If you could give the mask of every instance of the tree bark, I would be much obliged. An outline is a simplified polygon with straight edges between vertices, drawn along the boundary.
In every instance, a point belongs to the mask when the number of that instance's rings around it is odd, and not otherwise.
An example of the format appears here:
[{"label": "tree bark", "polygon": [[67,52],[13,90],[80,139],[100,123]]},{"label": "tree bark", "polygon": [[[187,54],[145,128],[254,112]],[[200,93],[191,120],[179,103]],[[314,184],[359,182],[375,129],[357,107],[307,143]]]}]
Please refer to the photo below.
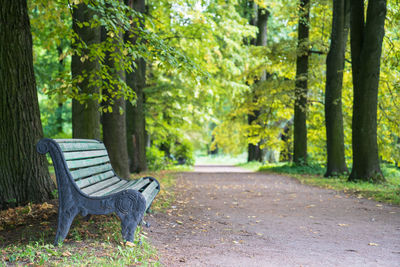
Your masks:
[{"label": "tree bark", "polygon": [[327,137],[327,170],[324,177],[336,176],[349,172],[345,161],[344,137],[342,107],[342,95],[343,73],[345,62],[345,55],[350,19],[350,4],[349,0],[333,0],[333,11],[330,49],[327,58],[326,63],[327,69],[326,74],[325,107],[326,137]]},{"label": "tree bark", "polygon": [[[62,133],[63,131],[63,116],[62,118],[63,110],[63,103],[61,100],[62,96],[61,95],[57,95],[57,106],[58,106],[56,110],[56,119],[57,133]],[[61,58],[59,61],[58,70],[59,68],[59,73],[62,73],[64,70],[64,61],[62,58],[63,49],[62,49],[61,45],[58,45],[57,48],[59,58]]]},{"label": "tree bark", "polygon": [[[126,178],[130,177],[127,146],[126,131],[126,109],[124,97],[120,97],[116,99],[113,99],[114,103],[103,103],[112,107],[112,112],[106,112],[102,115],[103,135],[103,139],[109,155],[112,166],[115,171],[120,177]],[[112,52],[108,52],[106,56],[106,63],[110,68],[115,79],[125,80],[125,70],[120,66],[116,66],[114,61],[111,57],[110,53],[121,53],[121,51],[114,51]],[[107,37],[106,30],[102,27],[102,41]],[[105,95],[111,96],[107,89],[103,91]],[[122,33],[117,38],[123,39]],[[118,90],[118,88],[114,88],[114,90]]]},{"label": "tree bark", "polygon": [[302,165],[307,163],[307,126],[306,122],[307,116],[307,102],[308,80],[308,69],[309,47],[309,24],[310,2],[309,0],[300,0],[300,4],[298,28],[298,44],[297,51],[296,70],[295,93],[294,116],[294,140],[293,138],[294,146],[294,156],[293,154],[294,163]]},{"label": "tree bark", "polygon": [[377,140],[377,112],[380,63],[384,33],[384,28],[387,0],[368,1],[367,14],[366,22],[364,16],[364,1],[360,0],[353,0],[351,3],[351,48],[354,96],[353,101],[352,136],[353,160],[353,166],[352,171],[349,177],[350,181],[359,180],[377,182],[381,182],[385,180],[380,168]]},{"label": "tree bark", "polygon": [[[255,145],[250,143],[248,145],[248,157],[247,161],[249,162],[254,161],[263,162],[264,155],[263,151],[260,147],[261,142],[260,142]],[[248,117],[248,124],[251,125],[254,120],[255,122],[260,114],[260,113],[257,109],[254,113],[254,115],[249,114]]]},{"label": "tree bark", "polygon": [[[134,105],[130,102],[126,100],[126,116],[127,140],[130,172],[139,172],[147,170],[146,149],[145,113],[144,110],[144,94],[143,90],[146,85],[146,63],[144,59],[140,58],[136,60],[136,69],[132,72],[126,72],[126,82],[129,87],[133,88],[136,94],[136,104]],[[130,7],[141,13],[145,13],[145,0],[126,0],[125,3]],[[129,41],[133,44],[136,43],[137,38],[134,33],[128,31],[125,36],[125,41]],[[141,27],[145,26],[142,19],[140,22]]]},{"label": "tree bark", "polygon": [[[96,139],[100,140],[101,136],[100,125],[99,101],[95,99],[88,99],[82,103],[74,98],[72,101],[72,118],[73,138],[79,138]],[[80,58],[87,56],[89,52],[88,50],[84,49],[82,55],[74,54],[72,57],[71,66],[72,78],[75,79],[80,76],[84,77],[81,82],[77,84],[80,93],[87,94],[92,94],[99,93],[99,88],[90,84],[90,78],[87,76],[99,69],[100,65],[96,60],[90,58],[86,59],[82,62]],[[100,42],[100,27],[96,27],[92,28],[87,26],[80,28],[77,24],[77,22],[88,22],[95,15],[94,11],[90,9],[84,4],[79,4],[73,10],[73,29],[80,39],[88,45]]]},{"label": "tree bark", "polygon": [[[257,38],[252,43],[258,46],[267,46],[267,26],[270,13],[267,9],[259,8],[254,2],[253,6],[254,14],[252,20],[251,18],[251,23],[258,27],[258,31]],[[253,161],[263,162],[264,160],[265,153],[261,147],[262,141],[261,141],[255,145],[253,144],[248,144],[248,162]],[[261,113],[260,110],[255,110],[254,115],[250,114],[248,116],[248,124],[250,125],[257,120]],[[263,71],[259,79],[254,83],[262,82],[266,80],[267,75],[266,71]],[[253,101],[256,102],[257,100],[257,93],[253,89]]]},{"label": "tree bark", "polygon": [[55,186],[49,175],[46,157],[36,152],[36,144],[43,136],[36,87],[36,83],[33,68],[32,39],[27,6],[27,2],[23,0],[8,1],[2,0],[0,4],[0,101],[0,202],[0,210],[11,206],[25,204],[29,202],[40,202],[50,199]]}]

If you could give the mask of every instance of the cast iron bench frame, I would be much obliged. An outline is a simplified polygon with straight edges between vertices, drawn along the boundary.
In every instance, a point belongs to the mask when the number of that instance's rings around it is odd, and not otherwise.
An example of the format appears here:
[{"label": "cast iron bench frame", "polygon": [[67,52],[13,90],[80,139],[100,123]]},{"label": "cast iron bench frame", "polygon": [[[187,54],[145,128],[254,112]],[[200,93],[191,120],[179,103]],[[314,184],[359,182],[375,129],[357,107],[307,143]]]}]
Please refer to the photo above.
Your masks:
[{"label": "cast iron bench frame", "polygon": [[52,159],[55,171],[57,183],[59,200],[58,217],[58,223],[55,241],[56,245],[64,240],[68,233],[73,220],[80,212],[83,217],[90,214],[97,215],[108,214],[115,212],[121,221],[121,227],[122,237],[127,241],[133,242],[134,234],[138,224],[142,219],[145,213],[160,190],[160,184],[154,177],[144,177],[137,180],[128,181],[117,176],[111,166],[108,155],[103,143],[97,140],[83,139],[53,139],[43,138],[37,144],[37,151],[41,154],[45,154],[49,152]]}]

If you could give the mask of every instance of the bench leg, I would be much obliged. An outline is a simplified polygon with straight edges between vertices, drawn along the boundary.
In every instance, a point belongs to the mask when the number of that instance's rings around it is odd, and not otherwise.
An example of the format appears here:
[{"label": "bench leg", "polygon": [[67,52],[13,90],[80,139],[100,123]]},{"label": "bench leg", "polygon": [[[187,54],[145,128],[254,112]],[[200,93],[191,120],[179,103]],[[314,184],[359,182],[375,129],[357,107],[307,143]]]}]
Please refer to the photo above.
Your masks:
[{"label": "bench leg", "polygon": [[58,217],[58,226],[56,234],[55,242],[55,246],[56,246],[61,242],[63,242],[67,235],[74,218],[79,213],[78,209],[72,209],[67,212],[59,212]]},{"label": "bench leg", "polygon": [[138,224],[142,220],[145,210],[146,206],[146,202],[143,196],[137,191],[129,190],[130,192],[122,196],[117,202],[117,206],[116,215],[120,218],[121,222],[121,228],[122,236],[125,241],[133,242],[134,238],[134,234]]}]

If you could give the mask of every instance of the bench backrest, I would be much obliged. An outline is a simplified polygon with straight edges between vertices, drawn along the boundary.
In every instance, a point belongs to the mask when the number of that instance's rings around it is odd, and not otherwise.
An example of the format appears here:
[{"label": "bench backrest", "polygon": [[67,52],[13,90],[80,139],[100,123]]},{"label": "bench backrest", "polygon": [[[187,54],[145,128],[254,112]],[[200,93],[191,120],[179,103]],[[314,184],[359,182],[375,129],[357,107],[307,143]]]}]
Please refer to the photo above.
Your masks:
[{"label": "bench backrest", "polygon": [[103,143],[96,140],[74,139],[55,139],[63,152],[63,154],[72,177],[78,186],[84,193],[89,194],[115,183],[121,180],[113,171],[107,151]]}]

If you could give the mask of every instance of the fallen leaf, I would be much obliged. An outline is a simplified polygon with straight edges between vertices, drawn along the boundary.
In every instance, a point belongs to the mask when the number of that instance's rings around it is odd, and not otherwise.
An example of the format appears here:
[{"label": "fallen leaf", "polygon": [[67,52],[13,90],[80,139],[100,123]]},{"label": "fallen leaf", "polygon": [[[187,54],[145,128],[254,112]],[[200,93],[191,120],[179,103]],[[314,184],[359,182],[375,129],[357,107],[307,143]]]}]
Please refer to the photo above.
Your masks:
[{"label": "fallen leaf", "polygon": [[348,224],[338,224],[338,226],[342,226],[343,227],[348,226]]},{"label": "fallen leaf", "polygon": [[72,256],[72,254],[68,251],[66,251],[62,253],[62,256],[67,257]]},{"label": "fallen leaf", "polygon": [[136,246],[133,242],[127,241],[125,244],[125,246],[130,247],[135,247]]},{"label": "fallen leaf", "polygon": [[367,245],[372,246],[380,246],[376,243],[370,243]]},{"label": "fallen leaf", "polygon": [[177,223],[182,225],[184,223],[182,221],[176,220]]}]

